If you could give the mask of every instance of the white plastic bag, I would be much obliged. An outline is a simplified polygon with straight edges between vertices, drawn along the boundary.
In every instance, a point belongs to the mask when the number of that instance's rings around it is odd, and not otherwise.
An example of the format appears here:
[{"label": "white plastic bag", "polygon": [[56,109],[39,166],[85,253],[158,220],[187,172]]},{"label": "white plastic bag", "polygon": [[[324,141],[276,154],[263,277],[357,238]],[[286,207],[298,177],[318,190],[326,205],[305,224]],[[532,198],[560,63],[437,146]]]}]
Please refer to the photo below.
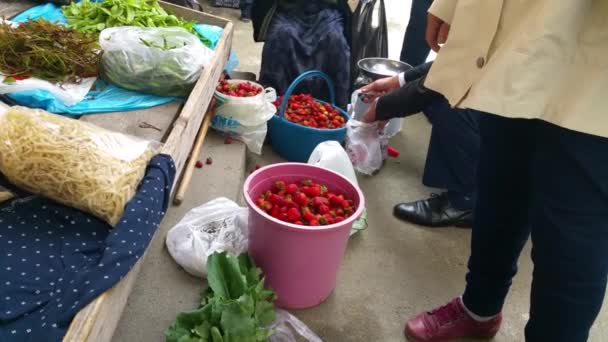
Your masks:
[{"label": "white plastic bag", "polygon": [[101,33],[99,39],[103,52],[101,60],[101,73],[104,78],[126,89],[164,96],[185,96],[189,94],[199,77],[203,67],[208,65],[213,56],[214,51],[202,44],[198,37],[181,28],[174,27],[166,28],[149,28],[124,26],[105,29]]},{"label": "white plastic bag", "polygon": [[[292,315],[288,312],[280,309],[276,309],[276,319],[270,327],[274,332],[272,336],[269,338],[269,342],[296,342],[300,341],[305,342],[322,342],[322,339],[318,336],[301,321],[296,317]],[[294,335],[293,330],[297,333]]]},{"label": "white plastic bag", "polygon": [[[351,103],[349,112],[354,120],[360,120],[362,117],[368,110],[371,104],[365,103],[359,95],[361,93],[360,90],[355,90],[352,94],[351,99]],[[387,139],[391,138],[397,134],[402,130],[403,118],[394,118],[389,120],[384,129],[384,137]]]},{"label": "white plastic bag", "polygon": [[276,114],[276,108],[273,103],[276,99],[276,94],[275,90],[271,88],[267,88],[262,93],[252,97],[231,97],[222,99],[223,103],[216,108],[215,115],[211,123],[212,128],[229,135],[236,139],[244,142],[247,146],[249,150],[257,154],[261,154],[262,148],[267,132],[267,122]]},{"label": "white plastic bag", "polygon": [[159,144],[105,129],[86,122],[48,113],[41,110],[14,106],[0,114],[0,172],[12,183],[20,188],[46,197],[61,203],[91,213],[114,226],[123,215],[125,205],[134,195],[150,160],[158,151]]},{"label": "white plastic bag", "polygon": [[207,273],[207,257],[217,251],[226,251],[232,254],[237,255],[247,250],[248,240],[248,208],[239,207],[235,202],[222,197],[213,200],[191,210],[167,233],[166,244],[169,252],[176,262],[193,276],[206,277]]},{"label": "white plastic bag", "polygon": [[381,138],[378,129],[377,123],[365,123],[352,119],[347,122],[346,150],[354,167],[357,171],[367,175],[371,175],[382,167],[384,158],[383,157],[382,147]]},{"label": "white plastic bag", "polygon": [[[354,168],[350,160],[348,155],[338,141],[326,141],[317,145],[309,157],[308,164],[323,167],[329,169],[346,177],[358,187],[359,187]],[[358,232],[367,228],[366,211],[365,209],[360,218],[353,223],[350,234],[351,236]]]}]

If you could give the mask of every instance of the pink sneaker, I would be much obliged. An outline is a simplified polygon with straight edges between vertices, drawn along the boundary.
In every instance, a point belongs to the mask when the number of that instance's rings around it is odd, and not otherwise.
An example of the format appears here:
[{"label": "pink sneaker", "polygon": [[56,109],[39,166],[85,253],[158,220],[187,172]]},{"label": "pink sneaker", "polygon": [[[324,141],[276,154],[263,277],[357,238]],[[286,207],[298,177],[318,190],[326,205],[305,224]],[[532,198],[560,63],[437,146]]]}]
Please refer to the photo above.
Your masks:
[{"label": "pink sneaker", "polygon": [[407,322],[405,328],[405,334],[408,340],[414,342],[439,342],[448,341],[458,338],[475,338],[490,339],[494,337],[499,330],[502,318],[500,314],[488,321],[482,322],[476,321],[467,314],[461,301],[460,298],[454,298],[451,302],[432,311],[422,313]]}]

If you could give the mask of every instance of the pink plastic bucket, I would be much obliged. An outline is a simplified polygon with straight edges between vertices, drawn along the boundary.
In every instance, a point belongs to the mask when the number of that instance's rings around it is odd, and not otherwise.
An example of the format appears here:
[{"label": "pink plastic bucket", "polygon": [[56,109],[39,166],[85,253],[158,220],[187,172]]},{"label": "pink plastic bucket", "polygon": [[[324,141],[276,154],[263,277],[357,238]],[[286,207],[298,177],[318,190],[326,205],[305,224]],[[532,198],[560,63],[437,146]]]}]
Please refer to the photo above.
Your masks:
[{"label": "pink plastic bucket", "polygon": [[[335,287],[338,268],[342,261],[353,222],[360,216],[365,205],[362,192],[346,178],[330,170],[305,164],[295,163],[282,163],[272,165],[259,169],[248,177],[244,185],[244,195],[249,208],[249,254],[265,274],[267,283],[278,295],[277,305],[286,308],[298,309],[315,306],[323,302],[331,293]],[[355,214],[342,222],[336,224],[318,227],[304,227],[281,221],[270,216],[257,207],[254,202],[261,193],[269,189],[275,181],[296,182],[307,179],[327,185],[330,191],[344,194],[348,198],[352,199],[357,208]]]}]

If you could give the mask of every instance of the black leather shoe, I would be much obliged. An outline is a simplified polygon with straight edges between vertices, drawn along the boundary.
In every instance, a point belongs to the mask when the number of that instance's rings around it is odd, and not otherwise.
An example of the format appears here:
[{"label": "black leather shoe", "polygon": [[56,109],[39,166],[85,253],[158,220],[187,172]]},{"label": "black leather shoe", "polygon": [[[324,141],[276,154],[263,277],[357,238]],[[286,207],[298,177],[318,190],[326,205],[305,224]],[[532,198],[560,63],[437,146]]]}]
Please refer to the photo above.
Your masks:
[{"label": "black leather shoe", "polygon": [[473,225],[473,210],[460,210],[453,207],[450,202],[445,192],[439,195],[433,193],[429,199],[414,202],[397,204],[394,208],[394,216],[400,219],[417,224],[432,227],[438,227],[453,226],[469,228]]}]

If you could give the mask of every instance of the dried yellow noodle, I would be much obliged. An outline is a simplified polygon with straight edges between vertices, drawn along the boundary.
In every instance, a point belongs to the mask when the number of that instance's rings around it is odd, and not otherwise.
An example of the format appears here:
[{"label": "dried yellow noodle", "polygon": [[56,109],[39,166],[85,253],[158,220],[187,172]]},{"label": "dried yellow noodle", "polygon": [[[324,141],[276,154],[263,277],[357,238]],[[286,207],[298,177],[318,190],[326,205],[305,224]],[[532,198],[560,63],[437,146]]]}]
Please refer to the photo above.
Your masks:
[{"label": "dried yellow noodle", "polygon": [[0,116],[0,171],[15,185],[33,193],[37,193],[66,205],[89,212],[114,226],[122,216],[126,203],[132,198],[150,160],[155,153],[151,143],[76,120],[23,107],[13,107]]}]

